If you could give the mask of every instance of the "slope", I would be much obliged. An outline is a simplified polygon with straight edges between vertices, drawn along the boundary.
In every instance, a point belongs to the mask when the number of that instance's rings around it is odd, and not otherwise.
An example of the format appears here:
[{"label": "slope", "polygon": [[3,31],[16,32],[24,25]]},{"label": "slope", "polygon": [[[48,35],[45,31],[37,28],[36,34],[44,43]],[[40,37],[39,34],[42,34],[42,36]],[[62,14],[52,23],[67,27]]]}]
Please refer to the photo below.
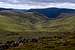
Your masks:
[{"label": "slope", "polygon": [[[41,28],[41,32],[42,31],[55,32],[71,32],[75,31],[75,22],[74,24],[75,20],[75,14],[73,13],[61,13],[57,18],[53,20],[49,20],[48,22],[43,24]],[[60,17],[61,17],[61,18],[60,19]]]},{"label": "slope", "polygon": [[0,11],[0,41],[6,41],[12,39],[10,40],[15,39],[20,36],[26,36],[26,33],[28,36],[28,33],[25,32],[30,32],[31,32],[31,33],[29,33],[29,35],[34,33],[32,33],[32,32],[37,31],[37,30],[36,26],[41,24],[47,21],[49,19],[45,16],[41,15],[36,12],[30,12],[22,13],[18,12],[20,13],[13,11],[7,10],[4,10]]},{"label": "slope", "polygon": [[[59,17],[53,20],[50,20],[47,22],[42,24],[40,26],[38,26],[38,30],[40,30],[38,31],[38,34],[37,33],[34,33],[37,34],[37,35],[34,35],[35,37],[34,38],[32,37],[32,38],[27,39],[27,40],[29,40],[29,41],[25,42],[26,41],[26,38],[24,38],[25,39],[25,41],[21,41],[26,43],[21,43],[21,44],[23,44],[23,45],[20,45],[17,47],[14,48],[12,47],[12,48],[10,48],[8,50],[35,50],[36,49],[36,50],[75,50],[75,14],[73,14],[73,13],[71,14],[71,13],[62,13],[58,16]],[[41,36],[38,36],[38,34],[40,35],[41,34]],[[62,17],[61,19],[60,17]],[[42,32],[43,34],[41,34]],[[45,36],[43,36],[45,34]],[[36,38],[38,36],[38,38]],[[23,40],[23,39],[20,39]],[[40,31],[40,32],[39,31]],[[47,35],[48,34],[48,35]],[[29,40],[30,39],[30,40]],[[33,40],[34,39],[34,40]],[[19,44],[20,44],[20,43]]]}]

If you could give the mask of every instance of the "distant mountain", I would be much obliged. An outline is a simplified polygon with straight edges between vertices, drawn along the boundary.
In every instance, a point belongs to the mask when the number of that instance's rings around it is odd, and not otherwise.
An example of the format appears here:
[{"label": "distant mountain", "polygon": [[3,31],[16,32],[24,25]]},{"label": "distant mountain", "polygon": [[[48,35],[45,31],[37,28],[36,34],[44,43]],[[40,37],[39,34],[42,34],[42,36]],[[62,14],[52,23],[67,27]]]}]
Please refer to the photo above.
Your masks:
[{"label": "distant mountain", "polygon": [[61,14],[62,13],[75,13],[75,9],[71,9],[59,8],[51,8],[39,9],[32,9],[28,10],[22,9],[12,9],[0,8],[0,12],[1,11],[7,10],[12,12],[12,11],[17,13],[21,13],[32,12],[36,12],[42,15],[46,16],[50,18],[55,18]]},{"label": "distant mountain", "polygon": [[9,11],[19,13],[23,13],[28,11],[24,9],[17,9],[5,8],[0,8],[0,11]]},{"label": "distant mountain", "polygon": [[27,11],[34,12],[39,12],[39,13],[44,15],[50,18],[55,18],[61,14],[62,13],[75,13],[75,10],[74,9],[70,9],[60,8],[48,8],[44,9],[31,9]]}]

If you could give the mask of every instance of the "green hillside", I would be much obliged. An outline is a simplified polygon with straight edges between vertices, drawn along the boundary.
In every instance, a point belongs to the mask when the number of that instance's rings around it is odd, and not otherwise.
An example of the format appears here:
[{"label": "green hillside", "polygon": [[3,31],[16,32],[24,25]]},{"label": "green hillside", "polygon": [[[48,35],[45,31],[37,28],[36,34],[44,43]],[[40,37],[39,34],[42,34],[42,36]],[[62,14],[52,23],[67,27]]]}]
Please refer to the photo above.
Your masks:
[{"label": "green hillside", "polygon": [[[48,18],[37,13],[34,13],[34,12],[28,12],[28,13],[16,13],[16,12],[10,12],[10,11],[9,12],[7,11],[6,13],[5,11],[0,12],[0,41],[7,41],[11,39],[12,40],[12,39],[16,39],[18,36],[27,36],[29,34],[30,36],[32,36],[32,34],[35,34],[33,32],[38,32],[38,31],[36,27],[38,25],[42,24],[43,22],[47,21]],[[28,34],[24,32],[29,32]],[[30,32],[32,32],[30,33]],[[38,35],[40,35],[38,34]],[[4,36],[4,37],[3,37]]]},{"label": "green hillside", "polygon": [[[38,32],[33,33],[36,35],[32,35],[34,34],[30,32],[32,36],[36,36],[33,38],[33,37],[29,40],[35,39],[39,41],[37,42],[38,41],[34,42],[34,40],[32,41],[26,42],[28,43],[23,43],[23,45],[21,45],[16,48],[11,48],[7,50],[75,50],[75,22],[74,24],[75,20],[75,15],[74,17],[71,13],[69,16],[69,13],[63,13],[58,16],[62,18],[57,18],[52,20],[48,20],[48,22],[44,23],[37,25],[39,24],[36,25],[37,31]],[[34,38],[38,36],[40,38]]]},{"label": "green hillside", "polygon": [[[15,43],[16,42],[17,44],[16,39],[20,38],[18,37],[26,38],[26,40],[28,40],[25,44],[25,41],[21,41],[25,39],[20,39],[18,40],[23,42],[20,42],[24,44],[21,46],[19,41],[19,45],[16,47],[18,48],[14,47],[16,48],[12,47],[7,50],[26,50],[24,49],[29,50],[33,49],[36,50],[34,49],[39,50],[56,50],[54,49],[61,50],[61,49],[68,50],[70,49],[74,50],[75,45],[72,44],[75,44],[75,33],[74,35],[75,29],[75,16],[69,13],[62,13],[57,17],[59,18],[51,19],[49,20],[47,17],[35,12],[19,13],[8,11],[10,12],[6,11],[6,12],[4,11],[0,12],[0,42],[5,43],[5,45],[7,41],[13,41],[11,40],[16,41],[12,43]],[[36,38],[38,39],[34,39],[34,38]],[[31,41],[33,39],[35,40]],[[71,47],[73,48],[68,48]]]},{"label": "green hillside", "polygon": [[11,19],[5,16],[0,15],[0,30],[10,31],[13,32],[22,31],[23,27],[22,29],[23,26],[16,24],[15,21],[14,21]]},{"label": "green hillside", "polygon": [[[61,17],[61,15],[66,15],[61,18],[59,18],[53,20],[49,20],[48,23],[43,24],[41,28],[42,31],[55,32],[71,32],[75,31],[75,16],[74,16],[70,14],[69,16],[69,13],[63,13],[59,15]],[[68,16],[67,17],[67,15],[68,15]]]},{"label": "green hillside", "polygon": [[[34,35],[41,36],[41,34],[37,33],[38,34],[32,32],[34,32],[74,32],[75,30],[75,22],[74,24],[75,20],[75,16],[70,15],[72,14],[69,15],[69,13],[63,13],[59,15],[59,17],[63,16],[64,17],[55,19],[51,20],[48,20],[48,18],[44,16],[40,15],[39,14],[34,12],[35,13],[31,12],[25,13],[24,14],[22,13],[23,14],[19,13],[11,12],[13,13],[5,12],[0,12],[0,29],[1,35],[2,35],[1,32],[2,33],[6,34],[7,36],[7,34],[11,34],[12,31],[14,34],[18,33],[16,34],[20,34],[21,35],[16,35],[17,36],[21,36],[22,35],[25,36],[29,34],[29,35],[32,35],[30,36]],[[48,34],[44,33],[42,34],[46,36]],[[24,32],[31,32],[31,33],[26,34],[28,33],[26,33]],[[3,32],[8,32],[6,33]]]},{"label": "green hillside", "polygon": [[11,19],[5,16],[0,15],[0,41],[5,40],[9,39],[8,38],[7,34],[8,36],[8,34],[11,35],[11,38],[14,33],[14,35],[19,34],[16,32],[22,32],[24,28],[23,27],[22,25],[19,25],[15,23],[16,22]]}]

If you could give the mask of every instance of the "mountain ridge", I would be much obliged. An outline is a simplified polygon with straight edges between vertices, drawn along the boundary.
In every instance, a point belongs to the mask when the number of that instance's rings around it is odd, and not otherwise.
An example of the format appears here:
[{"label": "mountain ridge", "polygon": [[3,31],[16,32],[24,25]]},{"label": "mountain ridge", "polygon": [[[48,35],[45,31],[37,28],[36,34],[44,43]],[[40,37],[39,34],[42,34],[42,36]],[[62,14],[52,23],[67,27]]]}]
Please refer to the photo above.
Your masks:
[{"label": "mountain ridge", "polygon": [[27,10],[23,9],[10,9],[4,8],[0,8],[1,10],[0,11],[6,10],[11,11],[18,13],[22,13],[31,12],[36,12],[43,15],[48,17],[49,18],[55,18],[61,14],[62,13],[75,13],[75,9],[71,9],[63,8],[58,8],[52,7],[54,8],[49,8],[37,9],[31,9]]},{"label": "mountain ridge", "polygon": [[59,8],[48,8],[44,9],[33,9],[27,10],[33,12],[38,12],[45,15],[46,16],[50,18],[55,18],[62,13],[75,13],[75,9],[71,9]]}]

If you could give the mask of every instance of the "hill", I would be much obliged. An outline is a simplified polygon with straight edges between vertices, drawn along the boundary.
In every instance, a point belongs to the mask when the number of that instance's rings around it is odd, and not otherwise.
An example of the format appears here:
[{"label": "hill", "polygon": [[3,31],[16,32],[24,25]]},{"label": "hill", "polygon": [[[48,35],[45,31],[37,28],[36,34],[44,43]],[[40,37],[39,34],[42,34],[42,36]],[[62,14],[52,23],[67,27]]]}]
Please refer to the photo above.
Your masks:
[{"label": "hill", "polygon": [[[30,32],[32,36],[31,37],[31,38],[26,39],[26,36],[25,39],[22,35],[23,39],[19,39],[19,45],[14,48],[13,47],[8,49],[9,50],[32,50],[30,49],[34,50],[32,49],[36,50],[34,49],[39,50],[75,50],[75,22],[74,24],[75,20],[75,14],[71,13],[73,14],[69,13],[61,13],[58,17],[58,18],[52,20],[48,20],[48,22],[42,24],[37,27],[37,29],[40,31],[35,32],[33,36],[33,33]],[[60,18],[61,17],[63,18]],[[22,44],[24,45],[21,45]]]},{"label": "hill", "polygon": [[[48,11],[48,9],[44,10],[46,9],[37,10],[39,11],[33,10],[34,11],[30,10],[29,11],[27,10],[22,10],[6,9],[1,9],[0,12],[0,49],[17,50],[20,48],[20,50],[24,50],[24,49],[28,50],[35,49],[40,50],[38,49],[51,50],[49,49],[54,50],[62,50],[60,49],[64,50],[68,50],[68,49],[72,50],[75,46],[75,22],[74,24],[75,20],[74,21],[75,17],[75,11],[71,9],[61,9],[53,8],[53,9],[51,8],[50,10],[50,7]],[[46,17],[48,16],[46,15],[52,15],[50,16]],[[43,14],[43,13],[47,13],[48,14]],[[40,10],[41,12],[41,13],[39,12]],[[53,13],[48,13],[51,12]]]},{"label": "hill", "polygon": [[[75,50],[75,22],[74,24],[75,20],[74,21],[75,17],[75,14],[71,13],[73,14],[69,13],[62,13],[57,17],[60,17],[53,20],[50,20],[46,23],[41,24],[40,27],[36,27],[39,29],[38,34],[37,32],[33,33],[36,35],[34,35],[30,38],[26,39],[26,37],[24,38],[23,36],[23,39],[18,39],[22,42],[19,42],[19,44],[16,48],[10,48],[7,50],[32,50],[30,49],[34,50],[32,49],[41,50]],[[22,44],[24,45],[19,45],[21,44]],[[61,17],[63,18],[60,18]]]},{"label": "hill", "polygon": [[[24,11],[22,12],[22,10],[20,10],[19,11],[15,9],[3,9],[1,8],[1,10],[0,10],[0,29],[1,31],[0,31],[2,33],[2,32],[5,33],[5,32],[8,32],[6,33],[6,36],[7,34],[13,34],[11,32],[13,32],[15,35],[16,33],[19,34],[19,33],[25,33],[26,34],[25,32],[32,32],[32,34],[35,34],[35,33],[33,33],[33,32],[71,32],[74,31],[75,29],[74,29],[74,26],[75,24],[74,23],[75,20],[74,20],[75,19],[75,11],[72,10],[72,9],[57,9],[57,8],[51,8],[51,9],[49,8],[49,10],[47,9],[46,10],[43,9],[41,10],[41,9],[40,10],[37,10],[37,13],[36,10],[34,10],[30,12],[30,10],[26,12],[24,12]],[[42,11],[42,12],[46,13],[47,12],[47,13],[49,13],[49,14],[53,15],[53,14],[58,14],[58,16],[55,15],[54,16],[56,16],[56,18],[55,17],[53,17],[53,19],[51,17],[49,18],[47,16],[45,16],[42,13],[39,13],[38,11]],[[45,33],[43,34],[45,36],[45,35],[48,35]],[[38,36],[41,36],[41,34],[38,34]],[[53,14],[52,13],[49,13],[49,12],[53,12]],[[59,14],[57,12],[61,12]],[[42,11],[42,10],[44,10],[44,11]],[[47,12],[48,10],[49,12]],[[29,33],[31,35],[31,33]],[[43,12],[46,11],[46,12]],[[63,13],[63,12],[65,12]],[[50,10],[50,11],[49,11]],[[60,10],[60,11],[59,11]],[[20,36],[20,35],[19,35]],[[28,36],[29,36],[29,35]]]},{"label": "hill", "polygon": [[43,23],[41,31],[42,30],[46,29],[45,30],[47,31],[54,32],[70,32],[75,31],[75,22],[74,24],[75,20],[74,21],[75,17],[75,14],[71,13],[61,13],[57,18],[53,20],[49,20],[47,24],[46,22],[45,25]]},{"label": "hill", "polygon": [[[24,32],[31,32],[37,31],[36,25],[39,25],[47,21],[49,19],[47,17],[40,14],[36,12],[27,12],[25,13],[17,12],[9,10],[1,10],[0,13],[0,41],[3,41],[1,40],[6,41],[12,39],[16,39],[16,37],[20,36],[24,36],[22,35],[26,34],[28,34]],[[5,38],[6,36],[6,40]],[[22,34],[21,35],[21,33],[22,33]],[[29,33],[30,34],[32,33]],[[25,36],[26,36],[27,35],[25,35]],[[3,36],[4,36],[4,37],[3,38]]]}]

